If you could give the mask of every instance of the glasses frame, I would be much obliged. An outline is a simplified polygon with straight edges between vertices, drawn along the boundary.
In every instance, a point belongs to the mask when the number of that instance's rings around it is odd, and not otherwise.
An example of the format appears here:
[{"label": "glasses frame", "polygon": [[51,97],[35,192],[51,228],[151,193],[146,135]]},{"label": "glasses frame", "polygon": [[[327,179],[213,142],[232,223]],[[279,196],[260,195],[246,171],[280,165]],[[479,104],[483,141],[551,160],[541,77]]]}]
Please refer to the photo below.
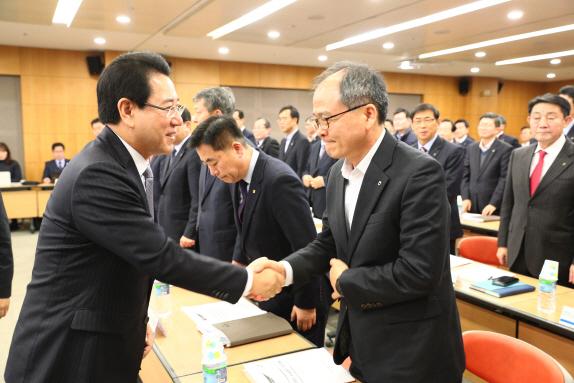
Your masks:
[{"label": "glasses frame", "polygon": [[426,121],[427,119],[423,119],[419,121],[415,120],[412,120],[412,124],[418,126],[424,124],[426,127],[428,123],[429,125],[430,124],[438,120],[435,118],[431,118],[433,119],[428,119],[428,122]]},{"label": "glasses frame", "polygon": [[[327,131],[330,127],[329,124],[329,120],[333,118],[344,114],[355,110],[365,106],[369,104],[370,103],[366,103],[349,109],[340,113],[324,118],[323,117],[319,118],[311,118],[312,125],[315,130],[319,132],[320,128]],[[326,124],[326,129],[325,127],[321,127],[319,122],[321,121],[324,120]]]},{"label": "glasses frame", "polygon": [[176,112],[180,117],[185,109],[185,105],[178,105],[172,106],[168,108],[161,107],[156,105],[145,102],[144,105],[148,106],[165,111],[167,111],[167,117],[170,118],[174,117]]}]

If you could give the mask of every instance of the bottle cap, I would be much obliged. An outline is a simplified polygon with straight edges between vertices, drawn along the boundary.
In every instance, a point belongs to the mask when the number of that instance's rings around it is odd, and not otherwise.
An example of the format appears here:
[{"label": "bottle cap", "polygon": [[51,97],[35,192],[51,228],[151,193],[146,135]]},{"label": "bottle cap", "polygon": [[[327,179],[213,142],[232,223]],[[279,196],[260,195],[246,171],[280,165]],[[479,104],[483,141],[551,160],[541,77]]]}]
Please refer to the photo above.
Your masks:
[{"label": "bottle cap", "polygon": [[558,280],[558,270],[559,262],[550,260],[545,260],[539,278],[542,279],[553,282]]},{"label": "bottle cap", "polygon": [[211,333],[202,335],[202,364],[215,364],[223,362],[227,360],[224,349],[222,339],[222,334],[219,332],[215,333]]}]

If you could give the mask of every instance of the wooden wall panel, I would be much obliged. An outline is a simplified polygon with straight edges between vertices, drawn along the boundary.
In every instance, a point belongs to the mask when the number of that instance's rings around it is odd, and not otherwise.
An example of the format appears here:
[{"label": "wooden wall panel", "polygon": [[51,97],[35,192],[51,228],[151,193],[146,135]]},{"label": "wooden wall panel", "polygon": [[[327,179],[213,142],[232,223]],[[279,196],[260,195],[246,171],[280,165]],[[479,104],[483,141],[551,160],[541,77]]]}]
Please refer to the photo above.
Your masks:
[{"label": "wooden wall panel", "polygon": [[60,105],[64,106],[75,105],[97,105],[97,101],[96,90],[97,80],[89,78],[85,79],[56,77],[36,76],[21,75],[22,105]]},{"label": "wooden wall panel", "polygon": [[21,69],[21,74],[26,75],[69,78],[97,79],[97,76],[90,76],[87,63],[87,56],[98,54],[98,53],[79,51],[71,51],[50,49],[28,48],[23,47],[20,49]]},{"label": "wooden wall panel", "polygon": [[569,85],[574,85],[574,77],[573,79],[561,81],[557,82],[543,83],[544,85],[543,89],[544,89],[543,93],[552,93],[557,94],[560,89],[564,86]]},{"label": "wooden wall panel", "polygon": [[172,73],[171,77],[174,83],[183,83],[206,84],[213,87],[212,83],[219,85],[220,81],[220,62],[211,60],[198,60],[192,59],[174,58],[172,62]]},{"label": "wooden wall panel", "polygon": [[504,85],[499,95],[498,107],[496,112],[504,116],[507,120],[506,134],[512,135],[518,138],[522,127],[528,124],[526,120],[528,114],[527,107],[529,101],[538,95],[545,93],[544,88],[544,83],[509,81],[503,81]]},{"label": "wooden wall panel", "polygon": [[293,66],[266,64],[262,64],[260,67],[260,71],[261,87],[268,88],[275,88],[296,89],[298,81],[297,80],[298,77],[297,68]]},{"label": "wooden wall panel", "polygon": [[20,48],[12,46],[0,46],[0,75],[20,75]]},{"label": "wooden wall panel", "polygon": [[244,87],[260,87],[261,85],[260,66],[264,64],[260,64],[237,62],[230,62],[224,61],[220,63],[220,85]]},{"label": "wooden wall panel", "polygon": [[311,67],[297,67],[297,81],[296,85],[298,89],[310,89],[314,78],[321,74],[325,68]]}]

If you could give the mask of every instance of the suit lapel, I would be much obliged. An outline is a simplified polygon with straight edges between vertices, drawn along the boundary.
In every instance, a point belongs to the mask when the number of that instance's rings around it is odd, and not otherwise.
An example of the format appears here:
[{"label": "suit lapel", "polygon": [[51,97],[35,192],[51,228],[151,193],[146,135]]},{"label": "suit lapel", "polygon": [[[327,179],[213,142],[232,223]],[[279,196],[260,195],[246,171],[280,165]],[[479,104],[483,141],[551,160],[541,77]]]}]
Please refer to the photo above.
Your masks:
[{"label": "suit lapel", "polygon": [[[347,250],[349,238],[347,231],[347,226],[345,212],[345,195],[346,181],[339,170],[335,175],[335,182],[336,196],[334,204],[335,208],[333,214],[335,219],[330,219],[330,228],[336,230],[337,234],[336,238],[342,238],[342,248]],[[343,260],[348,264],[348,259]],[[336,223],[333,226],[332,222]],[[330,218],[331,214],[329,214]]]},{"label": "suit lapel", "polygon": [[[329,160],[330,157],[328,155],[325,150],[322,158],[321,159],[320,158],[316,167],[313,175],[315,176],[319,175],[317,173],[319,172],[321,167],[325,162]],[[320,149],[320,144],[319,146],[319,151]],[[318,156],[320,154],[317,154],[317,158]]]},{"label": "suit lapel", "polygon": [[442,137],[438,136],[437,137],[430,150],[429,151],[429,155],[434,158],[436,159],[442,149],[445,141]]},{"label": "suit lapel", "polygon": [[[516,165],[517,173],[515,176],[513,173],[513,181],[518,183],[515,189],[527,196],[526,199],[530,199],[530,168],[533,155],[537,145],[530,145],[525,151],[524,156],[518,156],[519,152],[515,153],[513,161],[519,162]],[[509,167],[508,172],[513,171]]]},{"label": "suit lapel", "polygon": [[299,137],[299,131],[297,130],[293,136],[289,144],[289,148],[288,146],[287,151],[285,154],[284,158],[287,158],[294,148],[295,145],[297,145],[298,135]]},{"label": "suit lapel", "polygon": [[243,244],[247,232],[249,228],[250,221],[262,191],[261,188],[261,184],[263,180],[265,167],[267,160],[261,152],[260,153],[254,168],[247,196],[243,220],[241,236],[242,242]]},{"label": "suit lapel", "polygon": [[[183,146],[177,154],[172,163],[163,174],[162,177],[162,187],[164,186],[167,181],[167,180],[172,172],[181,160],[182,158],[185,154],[187,150],[187,148]],[[165,162],[169,163],[169,157],[168,156],[167,161]]]},{"label": "suit lapel", "polygon": [[573,160],[572,156],[574,155],[574,144],[566,140],[563,147],[554,161],[546,173],[542,178],[535,192],[532,197],[533,198],[540,194],[545,187],[546,187],[572,164]]},{"label": "suit lapel", "polygon": [[202,204],[205,198],[209,193],[215,181],[215,177],[208,174],[209,172],[207,165],[202,165],[202,169],[200,175],[200,189],[203,188],[203,194],[200,195],[201,202]]},{"label": "suit lapel", "polygon": [[498,152],[499,144],[497,137],[495,140],[492,145],[490,149],[489,149],[483,164],[481,168],[480,165],[480,156],[482,156],[481,150],[479,146],[479,163],[478,161],[479,167],[479,173],[478,177],[480,177],[483,172],[484,171],[495,156],[498,156]]},{"label": "suit lapel", "polygon": [[319,164],[319,158],[318,158],[320,151],[320,144],[316,144],[319,148],[319,150],[317,151],[314,144],[313,145],[311,149],[310,157],[309,162],[310,160],[310,174],[314,177],[314,173],[318,170]]}]

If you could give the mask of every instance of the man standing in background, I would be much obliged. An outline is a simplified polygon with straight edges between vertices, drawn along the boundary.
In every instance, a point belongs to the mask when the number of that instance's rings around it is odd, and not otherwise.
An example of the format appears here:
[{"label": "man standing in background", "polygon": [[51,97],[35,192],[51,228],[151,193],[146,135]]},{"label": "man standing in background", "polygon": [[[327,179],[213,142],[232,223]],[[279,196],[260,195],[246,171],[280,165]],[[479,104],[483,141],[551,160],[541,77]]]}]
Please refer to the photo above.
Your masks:
[{"label": "man standing in background", "polygon": [[61,143],[54,143],[52,146],[52,152],[54,156],[54,160],[49,161],[45,163],[45,166],[42,183],[51,183],[57,179],[65,167],[70,161],[69,159],[65,159],[65,146]]},{"label": "man standing in background", "polygon": [[284,133],[286,137],[282,139],[279,152],[279,159],[285,162],[294,170],[297,175],[301,178],[305,169],[310,153],[310,143],[304,135],[300,133],[297,127],[299,119],[299,113],[295,107],[289,105],[284,107],[280,110],[278,119],[280,130]]},{"label": "man standing in background", "polygon": [[464,119],[458,119],[454,124],[456,129],[454,133],[456,138],[456,142],[464,148],[466,149],[469,145],[475,142],[473,138],[468,135],[469,129],[469,123]]},{"label": "man standing in background", "polygon": [[254,144],[256,144],[256,141],[253,133],[246,129],[244,125],[245,122],[244,113],[241,109],[236,109],[233,114],[233,117],[241,130],[243,135],[248,139]]},{"label": "man standing in background", "polygon": [[411,146],[417,142],[417,138],[411,128],[412,121],[410,117],[409,111],[403,108],[398,108],[395,112],[393,116],[393,124],[395,131],[395,137],[399,140],[406,143],[407,145]]},{"label": "man standing in background", "polygon": [[269,121],[265,118],[258,118],[254,124],[253,131],[256,141],[256,147],[261,149],[265,153],[270,156],[274,158],[278,158],[280,149],[278,141],[270,137],[271,125]]},{"label": "man standing in background", "polygon": [[501,140],[502,140],[507,143],[515,149],[521,147],[521,146],[517,138],[509,135],[507,135],[504,133],[506,126],[506,119],[503,115],[498,115],[500,121],[499,132],[496,137]]},{"label": "man standing in background", "polygon": [[559,91],[558,95],[566,99],[569,103],[571,107],[570,116],[572,120],[564,129],[564,133],[569,140],[574,142],[574,85],[568,85],[563,87]]},{"label": "man standing in background", "polygon": [[104,127],[104,125],[99,118],[95,118],[95,119],[91,121],[91,123],[92,131],[95,137],[97,137]]}]

